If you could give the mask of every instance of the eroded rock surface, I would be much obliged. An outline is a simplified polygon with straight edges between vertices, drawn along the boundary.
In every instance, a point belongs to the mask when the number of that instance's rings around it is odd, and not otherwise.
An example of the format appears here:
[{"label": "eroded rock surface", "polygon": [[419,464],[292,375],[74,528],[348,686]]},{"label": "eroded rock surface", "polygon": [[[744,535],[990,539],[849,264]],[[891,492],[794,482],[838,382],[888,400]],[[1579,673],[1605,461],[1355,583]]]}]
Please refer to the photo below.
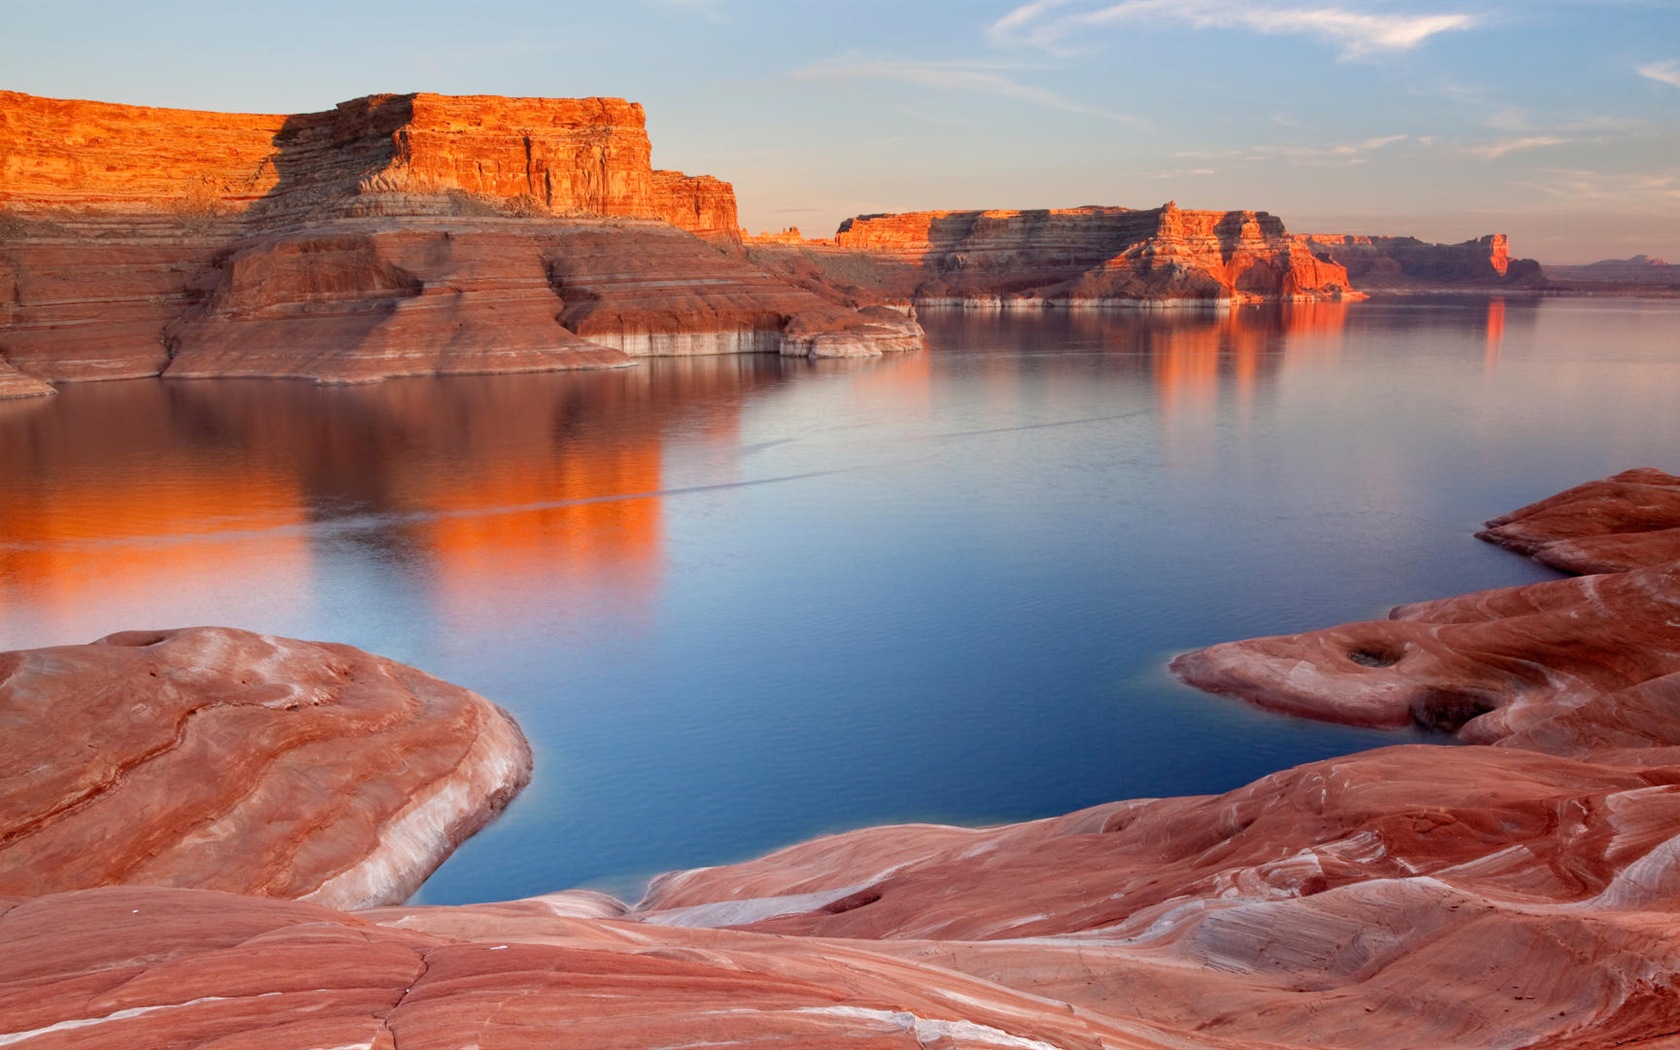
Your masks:
[{"label": "eroded rock surface", "polygon": [[910,826],[871,829],[809,842],[752,862],[667,876],[635,910],[594,894],[567,894],[482,906],[381,908],[347,915],[287,902],[148,888],[103,889],[16,902],[0,921],[10,951],[0,965],[0,989],[44,989],[0,999],[0,1033],[37,1033],[79,1046],[154,1044],[186,1038],[271,1039],[295,1026],[317,1045],[547,1047],[719,1045],[1046,1047],[1601,1047],[1661,1037],[1680,1019],[1680,967],[1673,820],[1680,811],[1680,767],[1612,767],[1512,749],[1407,746],[1299,767],[1222,796],[1119,802],[1050,820],[993,829]]},{"label": "eroded rock surface", "polygon": [[529,778],[531,757],[524,737],[506,714],[476,694],[348,646],[303,642],[221,628],[119,633],[91,644],[0,653],[0,709],[8,758],[0,770],[0,894],[29,895],[123,883],[197,887],[355,907],[404,900],[459,843],[497,814]]},{"label": "eroded rock surface", "polygon": [[1620,572],[1680,559],[1680,478],[1652,468],[1640,468],[1577,486],[1492,520],[1477,536],[1567,572],[1580,573]]},{"label": "eroded rock surface", "polygon": [[[1640,469],[1582,485],[1492,521],[1481,537],[1587,576],[1398,606],[1386,620],[1342,625],[1314,632],[1226,643],[1182,655],[1171,666],[1188,683],[1286,713],[1370,726],[1397,726],[1417,722],[1480,743],[1550,740],[1547,750],[1569,754],[1594,749],[1654,692],[1667,696],[1680,672],[1680,559],[1680,479],[1653,469]],[[1583,738],[1573,745],[1558,736],[1565,725]],[[1670,731],[1658,721],[1649,731],[1666,742]]]}]

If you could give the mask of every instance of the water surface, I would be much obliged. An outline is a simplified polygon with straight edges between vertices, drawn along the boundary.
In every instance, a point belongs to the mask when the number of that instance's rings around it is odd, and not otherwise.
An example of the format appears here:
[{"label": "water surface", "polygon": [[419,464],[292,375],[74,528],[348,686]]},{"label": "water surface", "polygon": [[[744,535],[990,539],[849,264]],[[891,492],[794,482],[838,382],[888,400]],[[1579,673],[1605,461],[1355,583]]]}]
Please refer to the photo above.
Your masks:
[{"label": "water surface", "polygon": [[1162,669],[1174,652],[1226,639],[1308,629],[1382,614],[1391,604],[1549,578],[1549,570],[1469,538],[1482,520],[1581,481],[1642,464],[1680,470],[1680,303],[1455,299],[1205,313],[925,314],[930,351],[874,361],[807,362],[767,356],[664,360],[617,372],[401,381],[344,389],[281,381],[127,382],[67,386],[57,398],[0,404],[0,649],[79,642],[124,629],[214,624],[355,644],[475,689],[512,710],[536,747],[536,780],[502,820],[467,844],[421,891],[429,903],[497,899],[586,884],[632,895],[656,871],[733,861],[825,831],[896,821],[1000,822],[1044,816],[1118,798],[1225,790],[1297,762],[1424,736],[1343,729],[1268,715],[1179,686]]}]

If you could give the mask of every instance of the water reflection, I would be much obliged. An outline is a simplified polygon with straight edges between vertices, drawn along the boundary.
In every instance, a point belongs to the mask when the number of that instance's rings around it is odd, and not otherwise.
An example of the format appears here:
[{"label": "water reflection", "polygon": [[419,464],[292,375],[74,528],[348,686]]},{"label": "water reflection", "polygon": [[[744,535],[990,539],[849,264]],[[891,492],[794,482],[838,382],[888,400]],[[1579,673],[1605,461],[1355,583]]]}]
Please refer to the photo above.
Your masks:
[{"label": "water reflection", "polygon": [[1486,320],[1486,347],[1484,355],[1484,373],[1490,376],[1496,371],[1504,339],[1505,323],[1505,300],[1496,298],[1488,300]]},{"label": "water reflection", "polygon": [[[538,778],[505,818],[470,841],[427,886],[433,901],[500,899],[599,882],[634,893],[637,876],[746,857],[822,831],[899,820],[1003,821],[1042,816],[1116,798],[1219,791],[1287,765],[1401,738],[1262,715],[1179,687],[1161,671],[1167,655],[1198,644],[1376,616],[1392,603],[1546,578],[1549,570],[1465,537],[1475,523],[1583,479],[1670,456],[1680,443],[1674,306],[1454,298],[1193,313],[1125,311],[992,316],[928,310],[929,353],[867,361],[794,361],[765,357],[658,360],[625,372],[402,381],[358,389],[261,382],[72,384],[53,400],[0,403],[0,648],[79,641],[124,628],[215,622],[360,645],[472,687],[513,710],[537,750]],[[1497,349],[1496,379],[1477,382]]]},{"label": "water reflection", "polygon": [[782,380],[776,359],[744,358],[734,363],[664,361],[639,369],[599,373],[405,381],[338,389],[282,381],[136,382],[72,385],[51,402],[8,404],[0,412],[0,616],[27,594],[28,621],[10,621],[3,641],[77,640],[102,629],[97,609],[143,610],[183,580],[224,577],[263,592],[267,615],[306,620],[319,596],[313,584],[321,557],[347,547],[384,562],[423,562],[426,598],[447,621],[472,622],[536,589],[592,588],[610,591],[624,605],[646,604],[658,587],[661,562],[663,459],[667,435],[681,431],[687,444],[735,446],[742,399]]}]

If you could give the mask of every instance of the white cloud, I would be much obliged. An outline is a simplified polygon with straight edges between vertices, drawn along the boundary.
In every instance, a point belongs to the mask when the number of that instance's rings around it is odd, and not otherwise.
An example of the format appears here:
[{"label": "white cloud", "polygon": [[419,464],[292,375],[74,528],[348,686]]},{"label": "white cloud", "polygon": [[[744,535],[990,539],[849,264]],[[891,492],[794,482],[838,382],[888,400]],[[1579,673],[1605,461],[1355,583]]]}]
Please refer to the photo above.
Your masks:
[{"label": "white cloud", "polygon": [[1654,62],[1637,67],[1638,74],[1643,77],[1676,87],[1680,87],[1680,64],[1673,60]]},{"label": "white cloud", "polygon": [[1195,28],[1244,29],[1268,35],[1298,35],[1314,38],[1337,47],[1343,59],[1410,50],[1438,33],[1471,28],[1477,21],[1468,14],[1391,14],[1359,11],[1337,6],[1281,6],[1242,0],[1123,0],[1109,6],[1066,13],[1056,0],[1037,0],[1010,11],[987,28],[987,35],[996,43],[1030,45],[1053,51],[1067,50],[1066,42],[1096,26],[1144,23],[1182,24]]},{"label": "white cloud", "polygon": [[1530,149],[1554,146],[1568,143],[1569,139],[1557,136],[1541,135],[1506,140],[1467,150],[1466,152],[1489,159],[1496,159],[1511,153]]},{"label": "white cloud", "polygon": [[1046,109],[1085,115],[1140,125],[1137,118],[1065,96],[1057,92],[1024,82],[1006,74],[1006,70],[1013,72],[1017,67],[975,62],[922,62],[902,60],[832,60],[818,63],[790,74],[793,80],[841,79],[907,82],[946,91],[976,93],[1020,100]]}]

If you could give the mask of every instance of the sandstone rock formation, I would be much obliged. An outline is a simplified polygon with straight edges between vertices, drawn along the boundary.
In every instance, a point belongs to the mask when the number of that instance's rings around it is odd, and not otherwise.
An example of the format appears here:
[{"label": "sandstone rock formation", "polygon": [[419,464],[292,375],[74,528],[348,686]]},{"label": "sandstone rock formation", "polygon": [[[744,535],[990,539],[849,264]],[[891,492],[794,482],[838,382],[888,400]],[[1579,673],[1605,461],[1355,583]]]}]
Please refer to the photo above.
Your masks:
[{"label": "sandstone rock formation", "polygon": [[[617,99],[515,99],[418,94],[368,96],[321,113],[286,116],[200,113],[0,94],[0,377],[0,392],[13,396],[46,391],[10,373],[51,381],[137,377],[286,376],[356,383],[400,375],[530,371],[632,364],[621,344],[697,352],[764,350],[804,355],[859,355],[920,346],[920,329],[908,318],[867,318],[770,277],[741,261],[733,189],[718,179],[652,169],[642,107]],[[554,273],[611,280],[629,267],[641,273],[634,314],[659,317],[652,330],[621,329],[605,346],[568,327]],[[594,234],[588,258],[563,259],[579,230]]]},{"label": "sandstone rock formation", "polygon": [[1490,521],[1478,537],[1527,555],[1563,571],[1583,574],[1620,572],[1680,560],[1680,477],[1647,468],[1626,471],[1604,480],[1585,483]]},{"label": "sandstone rock formation", "polygon": [[460,842],[498,813],[530,777],[530,749],[513,721],[483,698],[410,668],[347,646],[294,641],[221,628],[117,633],[92,644],[0,653],[0,706],[8,757],[0,776],[0,894],[28,895],[122,883],[190,886],[356,907],[405,900]]},{"label": "sandstone rock formation", "polygon": [[[878,285],[887,298],[912,298],[919,303],[998,307],[1020,307],[1314,300],[1356,298],[1341,267],[1321,259],[1265,212],[1186,211],[1172,202],[1152,210],[1098,207],[1034,211],[930,212],[860,216],[843,222],[831,247],[782,245],[756,238],[750,245],[754,259],[765,259],[792,276],[815,269],[840,288],[855,289]],[[863,280],[851,279],[847,269],[875,269]]]},{"label": "sandstone rock formation", "polygon": [[1363,291],[1481,290],[1540,287],[1546,284],[1540,265],[1532,259],[1512,259],[1505,234],[1493,234],[1456,244],[1430,244],[1413,237],[1306,234],[1300,238],[1314,253],[1346,268],[1348,278]]},{"label": "sandstone rock formation", "polygon": [[[1400,606],[1385,620],[1351,624],[1303,634],[1225,643],[1177,657],[1172,669],[1188,683],[1291,714],[1373,726],[1397,726],[1413,722],[1450,731],[1471,742],[1550,738],[1547,750],[1570,753],[1602,747],[1606,734],[1619,735],[1652,695],[1666,695],[1680,683],[1680,491],[1680,479],[1648,468],[1583,485],[1491,521],[1483,537],[1573,571],[1623,570]],[[1585,742],[1573,746],[1561,738],[1572,732]]]},{"label": "sandstone rock formation", "polygon": [[0,929],[12,949],[1,963],[0,1031],[58,1045],[96,1046],[293,1037],[302,1045],[546,1047],[725,1045],[1041,1048],[1434,1047],[1654,1045],[1680,1018],[1680,939],[1674,935],[1673,770],[1572,763],[1522,750],[1406,747],[1302,766],[1223,796],[1115,803],[1051,820],[986,830],[914,826],[873,829],[821,839],[750,863],[668,876],[633,911],[595,895],[563,894],[504,904],[374,909],[349,916],[298,903],[128,886],[9,902]]}]

